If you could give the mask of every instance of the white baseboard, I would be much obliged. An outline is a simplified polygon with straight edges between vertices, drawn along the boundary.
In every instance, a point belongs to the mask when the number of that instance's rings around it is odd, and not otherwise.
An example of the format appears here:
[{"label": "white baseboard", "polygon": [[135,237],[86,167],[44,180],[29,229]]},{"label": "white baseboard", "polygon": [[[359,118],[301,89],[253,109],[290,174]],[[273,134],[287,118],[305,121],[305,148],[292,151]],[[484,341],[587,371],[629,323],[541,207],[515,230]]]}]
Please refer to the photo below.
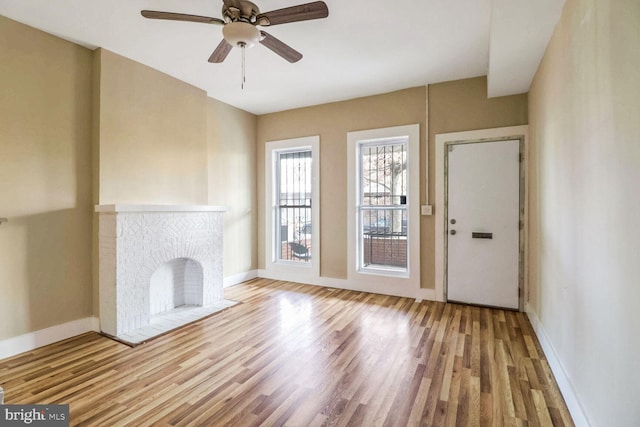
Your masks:
[{"label": "white baseboard", "polygon": [[253,279],[258,277],[258,270],[252,270],[240,273],[225,277],[224,276],[223,283],[224,288],[236,285],[245,281]]},{"label": "white baseboard", "polygon": [[376,284],[368,285],[363,285],[344,279],[321,277],[311,279],[307,277],[296,276],[295,272],[290,273],[279,271],[272,271],[261,269],[258,272],[258,277],[276,280],[281,280],[317,286],[356,291],[411,298],[418,300],[427,300],[436,301],[434,289],[426,289],[396,288],[391,291],[388,287],[382,286],[377,286]]},{"label": "white baseboard", "polygon": [[99,319],[95,317],[87,317],[62,324],[25,334],[0,341],[0,359],[8,358],[21,353],[33,350],[40,347],[91,331],[99,331]]},{"label": "white baseboard", "polygon": [[544,327],[534,311],[527,305],[526,312],[544,352],[546,358],[553,373],[559,388],[575,424],[578,427],[586,427],[590,426],[585,413],[575,393],[574,389],[563,365],[546,333]]}]

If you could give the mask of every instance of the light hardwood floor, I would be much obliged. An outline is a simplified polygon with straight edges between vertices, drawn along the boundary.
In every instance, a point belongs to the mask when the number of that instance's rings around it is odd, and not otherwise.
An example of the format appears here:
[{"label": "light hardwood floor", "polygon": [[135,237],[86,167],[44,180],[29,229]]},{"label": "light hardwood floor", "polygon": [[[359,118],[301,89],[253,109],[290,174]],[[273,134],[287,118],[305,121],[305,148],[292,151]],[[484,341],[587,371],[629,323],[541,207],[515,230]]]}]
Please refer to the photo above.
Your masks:
[{"label": "light hardwood floor", "polygon": [[70,403],[71,425],[124,426],[174,425],[215,426],[289,425],[294,426],[384,426],[505,425],[528,426],[573,425],[543,353],[524,313],[431,302],[308,286],[293,283],[258,279],[225,290],[225,297],[243,303],[133,349],[92,332],[18,356],[0,361],[0,385],[4,386],[6,403]]}]

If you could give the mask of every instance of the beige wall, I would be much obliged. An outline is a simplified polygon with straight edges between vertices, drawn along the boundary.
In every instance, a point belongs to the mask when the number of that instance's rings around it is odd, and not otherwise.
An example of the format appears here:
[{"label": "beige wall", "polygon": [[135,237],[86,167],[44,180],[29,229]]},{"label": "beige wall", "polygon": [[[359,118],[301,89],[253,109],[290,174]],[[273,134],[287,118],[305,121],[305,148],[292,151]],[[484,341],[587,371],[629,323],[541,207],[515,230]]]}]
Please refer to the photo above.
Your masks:
[{"label": "beige wall", "polygon": [[[486,77],[472,78],[429,85],[429,105],[428,109],[429,131],[429,151],[430,155],[429,176],[429,191],[430,203],[435,203],[435,134],[522,125],[527,124],[528,120],[527,94],[523,94],[487,99],[487,82]],[[423,218],[421,233],[422,242],[421,251],[423,273],[423,287],[435,288],[435,216]],[[443,206],[435,206],[434,209],[443,209]],[[428,276],[424,278],[426,270]]]},{"label": "beige wall", "polygon": [[[347,263],[347,225],[346,221],[347,195],[346,181],[347,169],[346,135],[348,131],[371,129],[417,123],[421,124],[420,181],[420,203],[425,205],[425,129],[427,101],[425,86],[386,94],[265,115],[258,117],[258,176],[264,176],[264,142],[310,135],[320,135],[321,171],[321,276],[346,279]],[[434,155],[435,134],[439,133],[527,124],[527,94],[490,99],[486,95],[486,77],[429,85],[429,154]],[[421,216],[421,288],[435,288],[435,216]],[[431,155],[429,162],[430,203],[434,204],[435,163]],[[259,229],[264,231],[264,187],[259,185]],[[262,231],[259,236],[258,266],[264,268],[264,239]]]},{"label": "beige wall", "polygon": [[257,116],[210,98],[207,102],[207,134],[209,171],[208,182],[208,203],[214,205],[223,205],[229,208],[224,217],[224,273],[227,277],[236,274],[240,274],[257,269],[257,245],[256,142]]},{"label": "beige wall", "polygon": [[[160,72],[100,48],[95,53],[95,92],[99,97],[94,143],[100,148],[95,172],[100,203],[199,204],[223,205],[230,208],[224,217],[224,277],[256,269],[256,193],[255,156],[256,116],[207,97],[205,92]],[[97,312],[97,299],[93,307]]]},{"label": "beige wall", "polygon": [[[320,135],[320,192],[321,265],[319,270],[322,277],[347,278],[347,224],[346,220],[347,202],[347,132],[419,123],[421,127],[421,148],[425,140],[426,92],[424,86],[381,95],[258,116],[257,147],[258,204],[259,208],[258,227],[261,231],[259,235],[258,262],[259,268],[264,268],[265,245],[264,238],[264,152],[266,142],[314,135]],[[421,150],[421,159],[425,156]]]},{"label": "beige wall", "polygon": [[530,129],[533,164],[532,168],[530,265],[531,307],[539,319],[592,426],[637,426],[640,419],[640,357],[640,262],[640,230],[636,224],[640,216],[640,85],[640,1],[567,0],[562,16],[535,77],[530,93]]},{"label": "beige wall", "polygon": [[203,91],[103,49],[94,52],[0,16],[0,81],[7,84],[0,85],[0,217],[9,217],[9,222],[0,226],[0,340],[98,314],[97,287],[97,240],[92,232],[93,204],[100,203],[222,204],[232,207],[225,219],[225,277],[256,268],[256,204],[255,145],[256,117],[207,97]]},{"label": "beige wall", "polygon": [[88,50],[0,16],[0,217],[8,217],[10,222],[0,225],[0,340],[91,315],[91,224],[92,212],[91,189],[91,85],[92,53]]},{"label": "beige wall", "polygon": [[96,91],[99,95],[99,121],[93,124],[99,127],[99,203],[104,204],[114,203],[151,204],[207,204],[207,142],[206,107],[207,97],[204,91],[143,65],[100,48],[96,53],[99,70],[98,87]]},{"label": "beige wall", "polygon": [[[346,279],[346,133],[352,131],[417,123],[421,125],[421,183],[425,178],[425,147],[426,92],[424,87],[257,117],[209,98],[199,89],[103,49],[92,52],[3,18],[2,36],[8,40],[3,45],[3,73],[11,74],[2,80],[19,82],[2,88],[16,93],[3,97],[3,146],[10,145],[3,153],[2,185],[11,209],[0,213],[12,219],[0,232],[12,237],[1,241],[10,267],[2,269],[3,283],[20,283],[12,310],[34,316],[35,320],[21,327],[10,327],[4,322],[7,337],[26,332],[97,312],[97,291],[91,309],[91,288],[79,283],[91,282],[91,260],[79,262],[97,242],[82,237],[90,236],[92,203],[157,203],[220,204],[232,207],[225,220],[225,276],[263,267],[264,243],[263,239],[264,221],[263,204],[264,142],[308,135],[321,136],[321,180],[322,276]],[[435,133],[526,123],[526,95],[486,100],[486,79],[478,78],[430,86],[430,153]],[[17,230],[19,215],[40,215],[31,219],[48,224],[55,216],[40,218],[52,209],[56,211],[55,219],[65,223],[49,229],[40,237],[52,241],[58,230],[64,230],[64,251],[57,246],[35,275],[29,262],[49,250],[49,245],[34,245]],[[28,305],[40,306],[43,300],[29,296],[30,289],[48,280],[41,277],[65,277],[73,272],[75,278],[62,286],[74,287],[76,298],[64,303],[59,316],[54,308],[40,322]],[[433,217],[422,217],[421,251],[423,268],[422,287],[433,288],[434,228]],[[420,204],[428,203],[422,188]],[[12,316],[22,326],[20,315]]]},{"label": "beige wall", "polygon": [[453,81],[429,85],[429,139],[431,144],[434,140],[436,134],[443,133],[521,125],[528,123],[528,116],[527,94],[509,96],[493,98],[487,98],[487,81],[485,76],[475,78]]}]

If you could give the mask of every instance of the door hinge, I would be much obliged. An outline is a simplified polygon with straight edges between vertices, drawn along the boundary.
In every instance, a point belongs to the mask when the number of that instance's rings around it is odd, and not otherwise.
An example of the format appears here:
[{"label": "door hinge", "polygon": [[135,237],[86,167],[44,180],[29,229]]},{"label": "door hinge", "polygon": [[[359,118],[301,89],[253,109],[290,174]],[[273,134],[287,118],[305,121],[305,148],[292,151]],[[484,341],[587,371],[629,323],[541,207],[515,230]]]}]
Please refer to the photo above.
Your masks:
[{"label": "door hinge", "polygon": [[524,225],[523,221],[519,221],[519,230],[523,230],[524,229]]},{"label": "door hinge", "polygon": [[519,157],[519,162],[523,162],[524,161],[524,157],[523,153],[520,153],[518,159]]}]

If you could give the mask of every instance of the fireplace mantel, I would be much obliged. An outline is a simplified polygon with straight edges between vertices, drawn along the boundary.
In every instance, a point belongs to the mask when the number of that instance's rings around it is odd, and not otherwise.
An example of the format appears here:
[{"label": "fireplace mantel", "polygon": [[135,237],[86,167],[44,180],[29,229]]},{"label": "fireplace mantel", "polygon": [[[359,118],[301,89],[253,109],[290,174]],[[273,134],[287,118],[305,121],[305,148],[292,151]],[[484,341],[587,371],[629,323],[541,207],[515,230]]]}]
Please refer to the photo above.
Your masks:
[{"label": "fireplace mantel", "polygon": [[224,212],[228,210],[228,208],[224,206],[200,205],[166,205],[160,204],[156,205],[152,204],[102,204],[95,206],[95,211],[99,213],[136,212]]}]

